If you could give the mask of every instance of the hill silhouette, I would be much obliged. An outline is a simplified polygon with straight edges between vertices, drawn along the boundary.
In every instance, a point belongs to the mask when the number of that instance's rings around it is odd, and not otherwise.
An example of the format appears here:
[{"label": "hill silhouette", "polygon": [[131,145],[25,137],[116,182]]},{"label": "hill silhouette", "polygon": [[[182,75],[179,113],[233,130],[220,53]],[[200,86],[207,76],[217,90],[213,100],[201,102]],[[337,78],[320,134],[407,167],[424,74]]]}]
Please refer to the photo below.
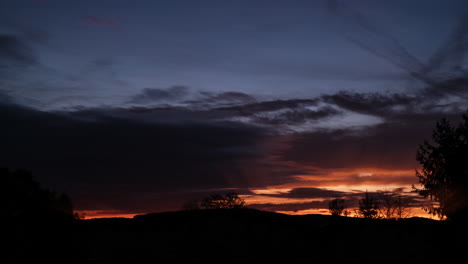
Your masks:
[{"label": "hill silhouette", "polygon": [[466,237],[466,229],[450,223],[421,218],[413,218],[397,221],[311,215],[295,216],[249,209],[213,209],[157,213],[136,216],[132,219],[116,218],[81,220],[77,221],[74,232],[76,258],[79,263],[157,263],[178,262],[186,260],[192,263],[244,263],[249,262],[284,261],[288,263],[347,263],[360,262],[395,263],[408,262],[419,263],[455,260],[468,246],[457,239]]}]

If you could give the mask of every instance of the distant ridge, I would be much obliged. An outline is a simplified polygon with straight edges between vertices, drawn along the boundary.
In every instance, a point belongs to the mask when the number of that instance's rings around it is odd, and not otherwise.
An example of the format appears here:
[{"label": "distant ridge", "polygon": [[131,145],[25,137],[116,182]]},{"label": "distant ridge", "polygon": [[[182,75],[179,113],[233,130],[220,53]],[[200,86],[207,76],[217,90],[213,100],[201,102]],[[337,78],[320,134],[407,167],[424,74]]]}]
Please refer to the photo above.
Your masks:
[{"label": "distant ridge", "polygon": [[[446,259],[447,255],[454,259],[462,251],[463,243],[458,243],[454,236],[462,238],[467,236],[458,227],[446,222],[416,217],[397,221],[385,220],[373,220],[350,217],[334,217],[330,215],[290,215],[247,208],[245,209],[215,209],[166,212],[137,215],[132,218],[109,218],[82,220],[77,221],[74,229],[77,246],[85,259],[93,258],[93,262],[84,263],[171,263],[189,259],[194,263],[260,263],[269,262],[304,263],[431,263],[435,260],[444,263],[453,259]],[[420,254],[426,251],[431,255]]]},{"label": "distant ridge", "polygon": [[133,219],[140,222],[155,221],[165,221],[181,219],[194,221],[204,219],[218,219],[244,221],[258,221],[277,222],[306,223],[312,225],[317,224],[321,225],[336,221],[343,222],[349,222],[358,223],[363,222],[367,223],[372,222],[389,222],[412,223],[436,223],[441,221],[439,221],[427,218],[415,217],[401,219],[397,221],[384,219],[367,219],[352,217],[346,217],[342,216],[336,217],[329,215],[314,214],[302,215],[291,215],[249,208],[239,208],[235,209],[217,209],[195,210],[174,211],[153,213],[143,214],[134,216]]}]

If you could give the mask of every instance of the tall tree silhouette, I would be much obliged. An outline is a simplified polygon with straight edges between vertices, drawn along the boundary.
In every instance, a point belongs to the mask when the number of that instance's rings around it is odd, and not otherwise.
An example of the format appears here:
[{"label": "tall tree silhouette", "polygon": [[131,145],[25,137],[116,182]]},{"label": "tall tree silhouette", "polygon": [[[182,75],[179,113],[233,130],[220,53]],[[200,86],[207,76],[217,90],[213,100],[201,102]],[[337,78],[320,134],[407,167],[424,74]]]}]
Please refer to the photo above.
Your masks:
[{"label": "tall tree silhouette", "polygon": [[468,219],[468,114],[464,114],[462,122],[456,126],[452,126],[447,119],[442,119],[437,123],[432,136],[432,142],[425,141],[419,148],[417,155],[417,160],[422,166],[422,170],[416,170],[416,175],[423,188],[418,188],[414,187],[422,196],[438,203],[438,205],[430,205],[424,208],[433,215],[445,216],[449,219],[454,220]]}]

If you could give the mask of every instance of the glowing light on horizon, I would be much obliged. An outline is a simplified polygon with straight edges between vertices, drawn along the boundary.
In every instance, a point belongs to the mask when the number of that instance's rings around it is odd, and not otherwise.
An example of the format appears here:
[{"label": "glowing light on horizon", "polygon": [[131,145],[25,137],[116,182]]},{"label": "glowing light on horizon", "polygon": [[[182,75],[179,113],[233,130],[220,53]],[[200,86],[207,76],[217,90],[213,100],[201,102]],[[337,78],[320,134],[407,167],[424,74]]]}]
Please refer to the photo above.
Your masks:
[{"label": "glowing light on horizon", "polygon": [[145,213],[130,213],[123,211],[117,210],[78,210],[74,212],[76,213],[83,219],[87,220],[91,219],[106,218],[132,218],[136,215],[143,214]]}]

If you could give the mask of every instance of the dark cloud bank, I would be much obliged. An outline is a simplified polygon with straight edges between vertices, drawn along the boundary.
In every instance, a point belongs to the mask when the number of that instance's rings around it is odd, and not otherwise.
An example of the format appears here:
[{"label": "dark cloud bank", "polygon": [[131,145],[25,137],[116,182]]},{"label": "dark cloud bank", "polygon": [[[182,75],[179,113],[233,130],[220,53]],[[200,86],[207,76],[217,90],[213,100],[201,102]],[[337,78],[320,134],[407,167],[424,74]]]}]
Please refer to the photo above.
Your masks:
[{"label": "dark cloud bank", "polygon": [[[301,174],[320,175],[320,169],[364,168],[411,169],[416,168],[415,155],[418,144],[429,137],[436,120],[445,117],[456,120],[460,113],[448,107],[446,112],[430,111],[428,101],[415,96],[342,93],[309,99],[254,101],[252,96],[235,93],[212,94],[193,100],[185,100],[185,107],[167,105],[161,106],[76,108],[72,111],[45,112],[15,104],[14,99],[2,92],[0,99],[0,119],[2,123],[0,134],[2,141],[1,166],[31,170],[41,181],[71,195],[79,210],[118,210],[138,212],[176,210],[187,200],[201,197],[209,193],[235,190],[242,194],[251,194],[249,189],[281,184],[293,181],[291,176]],[[276,125],[282,117],[288,123],[298,124],[340,116],[347,111],[377,116],[385,121],[380,124],[358,128],[322,129],[298,133],[282,133]],[[144,90],[142,94],[133,96],[130,101],[156,101],[186,97],[188,88],[171,88],[157,91]],[[297,188],[288,193],[275,196],[286,198],[327,198],[350,194],[313,188]],[[251,205],[257,208],[273,210],[296,210],[311,208],[326,208],[326,201],[284,205]],[[228,121],[235,117],[254,117],[249,122]],[[255,116],[263,112],[274,113],[264,120]],[[192,107],[208,101],[210,107]],[[304,168],[308,166],[316,167],[316,172]],[[226,100],[236,105],[225,107]],[[306,106],[314,106],[318,110],[311,110]]]},{"label": "dark cloud bank", "polygon": [[59,189],[69,192],[76,202],[78,209],[104,209],[167,210],[180,208],[181,199],[194,198],[189,195],[200,196],[199,192],[229,188],[244,188],[284,182],[281,176],[288,173],[285,169],[269,163],[262,144],[271,137],[264,129],[234,122],[179,122],[178,120],[146,122],[108,114],[103,109],[78,111],[63,113],[43,112],[16,105],[6,96],[3,96],[0,113],[2,146],[1,166],[29,169],[42,181]]}]

